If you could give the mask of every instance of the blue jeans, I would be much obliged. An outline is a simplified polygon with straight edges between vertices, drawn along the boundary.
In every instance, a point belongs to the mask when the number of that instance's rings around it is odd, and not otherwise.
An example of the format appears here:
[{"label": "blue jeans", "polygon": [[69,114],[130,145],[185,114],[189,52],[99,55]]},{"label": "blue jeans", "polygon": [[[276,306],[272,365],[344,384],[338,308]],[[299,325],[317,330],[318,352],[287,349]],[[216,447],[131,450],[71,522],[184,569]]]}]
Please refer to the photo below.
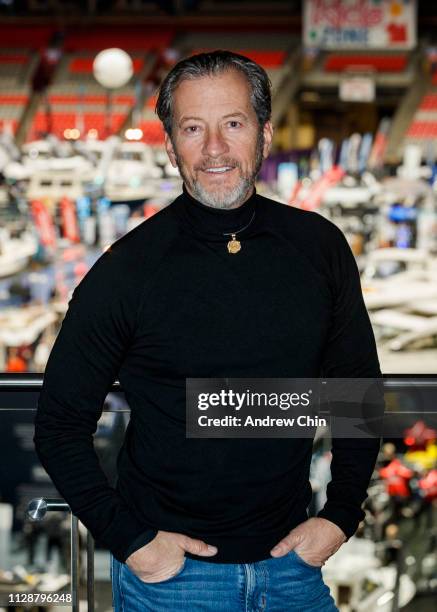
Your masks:
[{"label": "blue jeans", "polygon": [[111,557],[111,569],[113,593],[113,604],[115,612],[284,612],[292,611],[305,612],[339,612],[328,588],[323,582],[321,569],[308,564],[293,551],[284,556],[246,564],[226,564],[212,563],[186,558],[182,567],[176,575],[158,583],[144,583],[125,565]]}]

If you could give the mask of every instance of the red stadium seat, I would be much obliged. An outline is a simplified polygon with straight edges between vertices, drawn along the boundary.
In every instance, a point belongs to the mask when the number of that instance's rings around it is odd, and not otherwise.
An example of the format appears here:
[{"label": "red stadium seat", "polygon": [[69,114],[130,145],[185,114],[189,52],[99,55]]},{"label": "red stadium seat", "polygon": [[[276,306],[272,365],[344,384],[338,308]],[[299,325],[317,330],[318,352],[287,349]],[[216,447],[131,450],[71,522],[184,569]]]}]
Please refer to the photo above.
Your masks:
[{"label": "red stadium seat", "polygon": [[1,96],[0,94],[0,105],[25,105],[28,99],[28,96],[24,95],[16,95],[12,94],[10,95],[6,94],[2,94]]},{"label": "red stadium seat", "polygon": [[[284,63],[287,53],[284,51],[249,50],[231,49],[235,52],[248,57],[266,69],[278,68]],[[192,55],[199,53],[210,51],[212,49],[196,49],[192,51]]]},{"label": "red stadium seat", "polygon": [[[88,104],[105,106],[107,101],[107,96],[103,94],[91,95],[85,95],[81,96],[77,95],[53,94],[49,96],[49,103],[55,105],[59,104],[62,105],[73,105],[75,106],[79,104],[88,105]],[[135,95],[122,94],[124,95],[116,95],[112,97],[112,103],[114,104],[131,106],[135,101]]]},{"label": "red stadium seat", "polygon": [[[92,73],[93,67],[94,56],[90,57],[82,58],[73,58],[69,65],[69,71],[75,74]],[[134,72],[137,73],[142,67],[144,63],[143,59],[137,58],[133,58],[133,64]]]},{"label": "red stadium seat", "polygon": [[146,144],[153,145],[160,145],[164,143],[164,131],[161,122],[157,120],[153,120],[149,121],[141,121],[138,127],[142,130],[143,134],[143,140]]},{"label": "red stadium seat", "polygon": [[404,54],[400,55],[364,55],[360,54],[346,55],[342,55],[330,54],[326,59],[324,65],[324,69],[329,72],[341,72],[352,67],[358,67],[363,68],[368,67],[380,72],[401,72],[406,69],[407,61],[407,55]]},{"label": "red stadium seat", "polygon": [[9,54],[2,54],[0,57],[0,64],[25,64],[29,61],[29,57],[27,55]]},{"label": "red stadium seat", "polygon": [[433,111],[437,110],[437,93],[431,93],[424,96],[421,103],[419,108],[420,110]]},{"label": "red stadium seat", "polygon": [[[75,112],[62,113],[60,112],[53,112],[51,116],[51,127],[54,134],[61,138],[65,137],[63,132],[67,129],[77,128],[83,124],[84,134],[80,134],[83,136],[91,129],[96,129],[101,137],[106,136],[106,119],[104,111],[100,112],[86,113],[81,117]],[[35,115],[33,127],[33,132],[46,132],[48,129],[48,123],[46,114],[40,111]],[[125,118],[125,114],[114,113],[111,117],[111,133],[118,132]]]},{"label": "red stadium seat", "polygon": [[122,28],[118,26],[97,26],[89,30],[74,28],[67,34],[65,42],[65,47],[67,51],[75,51],[92,50],[97,52],[107,48],[116,47],[128,50],[141,50],[145,51],[150,50],[162,49],[170,46],[174,35],[173,30],[163,28],[155,29],[155,31],[145,30],[144,26],[126,28]]},{"label": "red stadium seat", "polygon": [[410,138],[429,139],[437,137],[437,121],[413,121],[408,130],[406,136]]}]

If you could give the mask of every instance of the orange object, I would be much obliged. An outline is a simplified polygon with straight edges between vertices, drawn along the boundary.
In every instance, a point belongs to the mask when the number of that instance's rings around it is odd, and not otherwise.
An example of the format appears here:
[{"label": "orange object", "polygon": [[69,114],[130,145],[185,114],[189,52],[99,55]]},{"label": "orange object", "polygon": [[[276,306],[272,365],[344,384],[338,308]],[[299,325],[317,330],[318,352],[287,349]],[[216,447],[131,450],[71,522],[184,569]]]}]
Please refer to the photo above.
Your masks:
[{"label": "orange object", "polygon": [[71,199],[67,197],[63,197],[60,202],[60,208],[62,221],[63,233],[64,237],[68,239],[72,242],[80,242],[79,228],[76,213],[76,209],[74,203]]},{"label": "orange object", "polygon": [[25,360],[18,356],[11,356],[8,360],[5,371],[8,372],[24,372],[27,370],[27,366]]}]

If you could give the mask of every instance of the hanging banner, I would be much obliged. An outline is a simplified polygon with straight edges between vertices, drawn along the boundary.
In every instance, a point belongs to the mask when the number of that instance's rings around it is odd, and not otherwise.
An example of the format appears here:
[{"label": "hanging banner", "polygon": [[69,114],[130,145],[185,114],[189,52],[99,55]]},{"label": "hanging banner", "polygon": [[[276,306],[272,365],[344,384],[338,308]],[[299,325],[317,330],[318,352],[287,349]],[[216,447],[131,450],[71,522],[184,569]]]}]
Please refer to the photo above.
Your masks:
[{"label": "hanging banner", "polygon": [[316,47],[322,49],[383,49],[387,50],[410,49],[416,46],[417,17],[415,0],[305,0],[303,7],[303,30],[304,46],[309,47]]},{"label": "hanging banner", "polygon": [[33,200],[31,203],[31,209],[33,218],[41,244],[46,247],[55,247],[56,245],[57,239],[55,227],[53,219],[47,207],[39,200]]},{"label": "hanging banner", "polygon": [[76,213],[76,209],[73,201],[69,198],[63,197],[60,202],[60,208],[62,223],[62,231],[63,237],[67,238],[72,242],[80,242],[79,228]]}]

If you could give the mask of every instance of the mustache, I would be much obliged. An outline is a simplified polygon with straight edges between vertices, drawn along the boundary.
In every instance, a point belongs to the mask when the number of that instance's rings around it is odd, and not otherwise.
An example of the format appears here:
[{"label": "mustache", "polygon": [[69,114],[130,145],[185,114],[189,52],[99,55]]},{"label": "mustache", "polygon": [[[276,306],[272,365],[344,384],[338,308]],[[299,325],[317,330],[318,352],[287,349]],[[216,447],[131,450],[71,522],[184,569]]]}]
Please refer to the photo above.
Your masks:
[{"label": "mustache", "polygon": [[215,168],[227,166],[233,168],[241,168],[241,163],[236,160],[229,158],[225,158],[218,163],[216,160],[209,162],[205,161],[198,165],[194,166],[194,170],[198,171],[199,170],[205,170],[209,168]]}]

